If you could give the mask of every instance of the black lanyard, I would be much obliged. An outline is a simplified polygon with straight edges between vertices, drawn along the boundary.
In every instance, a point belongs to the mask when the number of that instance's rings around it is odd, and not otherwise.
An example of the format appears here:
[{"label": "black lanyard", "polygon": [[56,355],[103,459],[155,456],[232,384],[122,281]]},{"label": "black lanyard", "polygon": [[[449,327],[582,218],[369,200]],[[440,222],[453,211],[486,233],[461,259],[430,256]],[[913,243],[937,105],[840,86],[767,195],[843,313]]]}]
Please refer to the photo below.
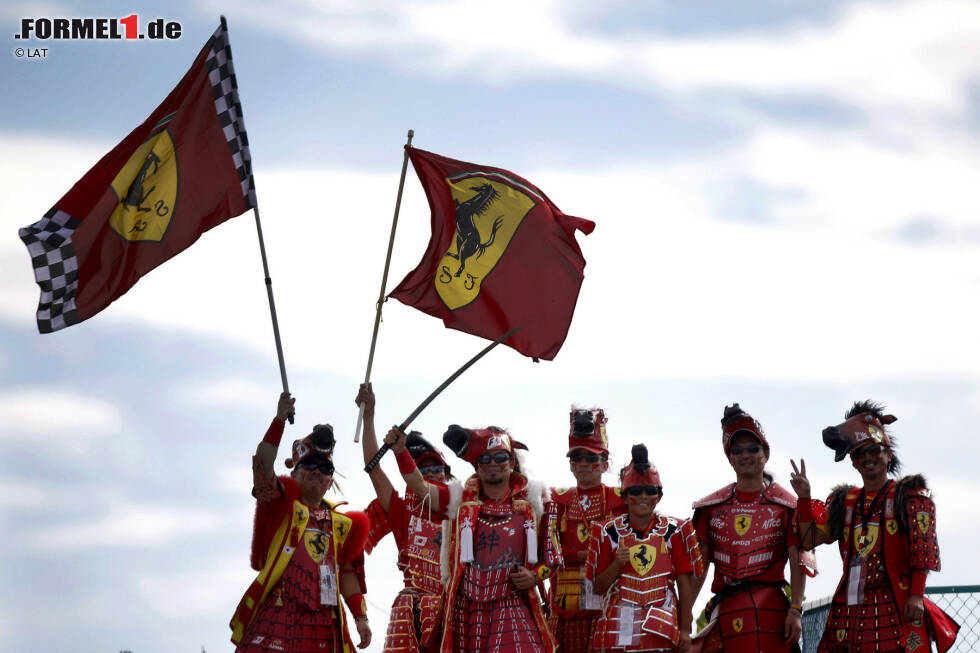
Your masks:
[{"label": "black lanyard", "polygon": [[866,522],[875,512],[879,503],[883,498],[892,484],[892,480],[888,480],[885,485],[881,488],[872,500],[866,513],[864,507],[866,490],[861,489],[859,500],[855,510],[855,520],[860,519],[859,523],[861,527],[861,534],[866,536],[867,530],[867,526]]}]

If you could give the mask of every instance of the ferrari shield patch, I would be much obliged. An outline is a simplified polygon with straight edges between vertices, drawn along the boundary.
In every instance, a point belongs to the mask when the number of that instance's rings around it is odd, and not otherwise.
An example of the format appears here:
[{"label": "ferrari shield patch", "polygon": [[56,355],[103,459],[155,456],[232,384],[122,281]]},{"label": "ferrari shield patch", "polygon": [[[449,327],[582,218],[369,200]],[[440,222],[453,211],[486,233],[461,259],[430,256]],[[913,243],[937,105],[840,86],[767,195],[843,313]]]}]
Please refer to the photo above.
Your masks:
[{"label": "ferrari shield patch", "polygon": [[739,536],[745,535],[746,532],[750,529],[752,521],[752,516],[749,514],[738,514],[733,517],[735,529]]},{"label": "ferrari shield patch", "polygon": [[113,180],[111,186],[119,202],[110,218],[109,223],[113,231],[126,240],[133,242],[145,241],[152,242],[162,241],[173,218],[176,208],[179,175],[177,155],[169,130],[165,129],[154,134],[139,146]]},{"label": "ferrari shield patch", "polygon": [[646,575],[652,568],[656,559],[657,553],[656,548],[649,545],[640,543],[642,544],[636,544],[630,547],[630,561],[633,568],[640,576]]},{"label": "ferrari shield patch", "polygon": [[511,182],[501,175],[496,175],[492,178],[468,174],[446,179],[454,201],[456,230],[453,240],[440,262],[435,284],[439,296],[450,310],[456,310],[469,304],[477,298],[483,281],[504,255],[511,240],[524,219],[535,203],[517,182]]},{"label": "ferrari shield patch", "polygon": [[875,523],[854,531],[854,543],[855,549],[859,555],[866,556],[872,551],[878,539],[879,533],[879,526]]}]

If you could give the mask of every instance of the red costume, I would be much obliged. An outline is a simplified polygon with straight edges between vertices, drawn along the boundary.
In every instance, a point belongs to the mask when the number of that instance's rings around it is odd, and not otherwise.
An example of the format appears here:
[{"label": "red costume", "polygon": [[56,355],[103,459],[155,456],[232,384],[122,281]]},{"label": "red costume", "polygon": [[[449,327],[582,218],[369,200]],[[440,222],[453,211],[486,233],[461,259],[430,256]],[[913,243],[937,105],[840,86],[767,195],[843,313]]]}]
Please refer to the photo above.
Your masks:
[{"label": "red costume", "polygon": [[[630,561],[622,567],[616,580],[606,593],[602,614],[595,626],[592,648],[633,651],[673,651],[679,640],[678,600],[675,584],[677,574],[703,574],[703,564],[696,536],[691,522],[654,513],[651,522],[645,530],[632,526],[628,513],[601,524],[593,524],[587,556],[586,578],[594,583],[597,576],[611,565],[618,547],[627,547],[630,551]],[[636,465],[636,447],[634,447],[634,461],[624,469],[621,492],[634,485],[662,487],[656,467]]]},{"label": "red costume", "polygon": [[[411,491],[407,491],[404,500],[393,491],[386,514],[379,500],[372,501],[367,510],[372,524],[365,549],[369,554],[385,535],[392,532],[398,551],[398,567],[403,573],[405,586],[396,597],[390,614],[387,633],[383,650],[387,653],[414,653],[420,650],[421,643],[427,639],[435,625],[441,592],[440,549],[442,538],[442,523],[446,514],[434,512],[427,503],[419,500]],[[408,450],[419,464],[430,458],[449,469],[441,455],[414,430],[407,439]],[[449,502],[448,486],[432,483],[439,486],[439,506],[446,506]]]},{"label": "red costume", "polygon": [[[595,624],[601,614],[601,598],[592,591],[592,582],[585,578],[585,564],[576,562],[587,552],[592,524],[603,524],[626,511],[618,489],[601,484],[593,488],[554,488],[551,493],[551,500],[556,508],[557,530],[564,565],[551,576],[549,598],[550,614],[548,624],[555,636],[559,651],[566,653],[585,653],[591,648]],[[569,455],[577,448],[608,457],[608,442],[605,425],[607,420],[602,409],[578,410],[572,409],[570,416]]]},{"label": "red costume", "polygon": [[[940,652],[948,650],[957,636],[958,625],[928,599],[923,599],[925,618],[918,624],[906,624],[902,610],[911,595],[923,596],[928,571],[941,569],[935,522],[935,507],[923,478],[915,474],[895,481],[889,479],[880,490],[868,491],[850,486],[840,486],[831,493],[824,514],[821,506],[815,511],[817,526],[829,540],[838,542],[843,562],[844,574],[833,598],[827,624],[818,649],[822,653],[865,653],[893,651],[927,653],[935,641]],[[892,448],[884,426],[895,421],[894,416],[877,414],[878,410],[858,413],[838,426],[824,429],[824,442],[837,451],[836,460],[842,460],[856,446],[871,442]]]},{"label": "red costume", "polygon": [[[482,494],[480,480],[475,474],[465,481],[461,495],[451,502],[448,510],[449,520],[444,523],[443,551],[445,587],[440,652],[509,652],[552,653],[555,642],[547,627],[540,599],[535,590],[518,591],[509,578],[514,566],[524,566],[535,571],[541,580],[550,574],[549,564],[557,563],[558,550],[549,550],[546,536],[540,548],[537,534],[539,521],[542,517],[544,488],[531,489],[525,476],[515,471],[510,474],[510,492],[502,501],[492,501]],[[483,453],[497,451],[513,452],[515,447],[527,448],[511,439],[505,431],[493,428],[474,430],[451,426],[443,440],[462,458],[475,464],[476,458]]]},{"label": "red costume", "polygon": [[[364,593],[363,548],[369,523],[363,513],[339,513],[337,506],[325,500],[315,507],[302,503],[299,485],[289,476],[274,477],[253,457],[254,493],[257,502],[252,548],[252,567],[260,572],[242,599],[231,621],[232,641],[237,644],[236,653],[262,653],[269,651],[288,653],[354,653],[355,649],[348,633],[346,615],[340,606],[338,581],[343,572],[353,572],[358,578]],[[308,438],[293,443],[293,460],[300,461],[312,448]],[[281,436],[283,424],[274,419],[270,432],[277,428]],[[364,612],[363,597],[358,596],[360,614]],[[333,579],[332,587],[324,583],[325,576]]]},{"label": "red costume", "polygon": [[[788,547],[800,545],[794,525],[797,496],[776,483],[766,484],[760,492],[740,493],[733,483],[695,502],[693,519],[699,542],[708,548],[710,557],[704,564],[714,563],[715,567],[711,590],[716,595],[709,601],[709,623],[695,638],[692,650],[701,653],[787,653],[799,649],[797,644],[785,643],[785,625],[790,604],[785,593],[784,569],[788,560]],[[757,439],[768,457],[769,445],[760,424],[735,405],[726,409],[722,424],[722,441],[726,456],[730,456],[732,440],[736,434],[746,433]]]}]

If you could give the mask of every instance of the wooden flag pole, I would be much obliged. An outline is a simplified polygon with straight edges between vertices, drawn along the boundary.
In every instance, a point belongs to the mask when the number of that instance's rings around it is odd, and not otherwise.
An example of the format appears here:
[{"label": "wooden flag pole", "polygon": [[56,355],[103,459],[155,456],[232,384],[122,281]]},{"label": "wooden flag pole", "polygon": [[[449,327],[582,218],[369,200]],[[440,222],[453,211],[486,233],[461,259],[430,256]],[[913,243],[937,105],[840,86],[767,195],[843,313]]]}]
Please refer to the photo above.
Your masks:
[{"label": "wooden flag pole", "polygon": [[[409,157],[409,150],[415,131],[410,129],[407,133],[407,138],[393,218],[379,296],[376,306],[376,312],[364,383],[369,383],[371,374],[383,303],[384,303],[387,280],[400,208]],[[359,407],[358,417],[355,431],[354,442],[359,442],[363,422],[364,410],[363,402]]]},{"label": "wooden flag pole", "polygon": [[[289,391],[283,353],[271,281],[260,220],[259,210],[257,204],[253,209],[255,219],[264,274],[276,347],[283,391],[288,393]],[[294,415],[289,415],[290,424],[294,423]]]}]

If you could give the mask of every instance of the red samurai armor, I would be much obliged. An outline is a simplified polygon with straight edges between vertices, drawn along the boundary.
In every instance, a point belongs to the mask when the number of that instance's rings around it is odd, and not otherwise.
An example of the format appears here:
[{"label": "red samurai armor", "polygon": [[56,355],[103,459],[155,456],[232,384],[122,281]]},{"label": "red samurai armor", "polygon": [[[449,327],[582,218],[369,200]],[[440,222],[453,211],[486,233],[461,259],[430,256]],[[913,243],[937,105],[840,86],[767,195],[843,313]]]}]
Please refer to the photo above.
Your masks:
[{"label": "red samurai armor", "polygon": [[607,568],[612,561],[617,547],[624,546],[631,550],[630,563],[623,567],[616,582],[606,595],[602,614],[597,623],[593,641],[593,649],[623,649],[627,651],[673,651],[679,637],[675,580],[677,573],[703,573],[703,565],[694,529],[690,522],[656,514],[646,532],[639,533],[629,524],[629,515],[621,515],[602,525],[592,525],[585,576],[593,582],[599,572]]},{"label": "red samurai armor", "polygon": [[715,569],[711,590],[717,595],[712,599],[708,626],[699,635],[694,647],[703,652],[722,651],[729,653],[779,653],[793,650],[792,645],[785,643],[784,629],[789,602],[784,592],[784,570],[788,557],[788,547],[800,545],[794,526],[796,496],[773,482],[747,501],[731,484],[694,503],[694,519],[699,541],[709,546]]},{"label": "red samurai armor", "polygon": [[355,649],[349,635],[344,611],[340,605],[338,589],[331,604],[323,604],[318,571],[321,564],[331,567],[335,579],[344,571],[353,571],[363,581],[363,546],[368,527],[365,514],[352,512],[346,515],[337,511],[337,505],[324,500],[318,507],[305,506],[299,498],[299,488],[292,478],[284,476],[277,478],[267,478],[267,487],[256,485],[257,505],[253,553],[262,552],[257,558],[260,572],[242,599],[231,621],[232,637],[238,653],[288,650],[292,653],[321,652],[354,653]]},{"label": "red samurai armor", "polygon": [[[554,488],[550,494],[557,516],[557,537],[564,565],[555,571],[550,580],[549,602],[550,612],[548,623],[557,640],[558,650],[564,653],[584,653],[590,650],[595,624],[601,613],[601,598],[592,591],[592,583],[585,578],[584,559],[588,546],[592,523],[602,524],[626,511],[618,489],[601,484],[591,488]],[[607,419],[602,408],[582,410],[573,407],[570,413],[569,456],[578,449],[608,457],[608,440],[605,426]]]},{"label": "red samurai armor", "polygon": [[838,542],[845,572],[835,592],[827,625],[818,650],[823,653],[869,653],[873,651],[913,651],[927,653],[933,640],[941,653],[952,645],[958,626],[928,599],[924,599],[926,618],[918,625],[903,624],[902,610],[911,592],[922,594],[927,570],[940,571],[940,560],[935,522],[935,507],[922,476],[915,475],[889,482],[880,491],[862,494],[861,488],[845,486],[837,488],[828,499],[828,524],[818,526]]},{"label": "red samurai armor", "polygon": [[510,572],[517,564],[533,568],[542,580],[549,575],[550,554],[541,561],[536,522],[543,509],[541,487],[529,492],[527,479],[516,471],[510,475],[511,494],[500,502],[481,498],[479,478],[469,477],[463,488],[461,500],[453,501],[448,512],[452,521],[444,522],[443,552],[445,588],[442,627],[432,635],[442,637],[439,649],[442,653],[479,651],[507,651],[552,652],[555,640],[547,627],[540,599],[535,589],[525,592],[515,590],[510,580]]}]

